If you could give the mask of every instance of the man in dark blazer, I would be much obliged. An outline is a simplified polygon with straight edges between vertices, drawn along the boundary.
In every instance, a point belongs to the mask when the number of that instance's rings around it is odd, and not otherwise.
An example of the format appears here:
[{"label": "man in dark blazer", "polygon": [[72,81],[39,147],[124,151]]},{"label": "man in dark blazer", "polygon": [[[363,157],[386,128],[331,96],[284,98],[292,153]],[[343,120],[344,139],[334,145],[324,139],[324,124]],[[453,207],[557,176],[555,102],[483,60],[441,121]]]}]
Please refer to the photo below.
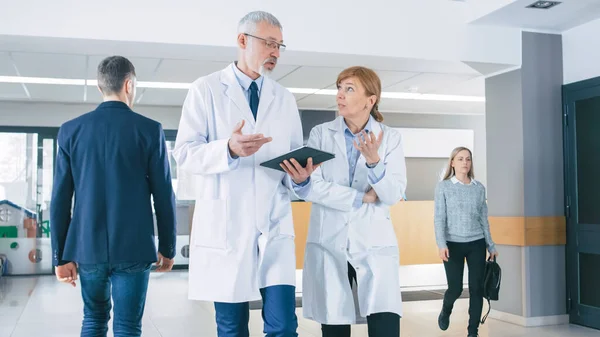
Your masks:
[{"label": "man in dark blazer", "polygon": [[[51,206],[51,240],[57,279],[74,285],[79,273],[84,304],[84,317],[81,336],[106,336],[111,307],[111,296],[114,303],[114,336],[140,336],[142,319],[151,265],[156,262],[159,271],[170,271],[173,264],[176,237],[175,202],[170,173],[170,167],[164,135],[161,124],[131,111],[135,95],[136,81],[135,68],[127,58],[113,56],[105,59],[98,65],[98,86],[105,100],[95,110],[62,124],[58,136],[58,148]],[[153,199],[158,231],[158,255],[155,243],[154,223],[151,196]]]}]

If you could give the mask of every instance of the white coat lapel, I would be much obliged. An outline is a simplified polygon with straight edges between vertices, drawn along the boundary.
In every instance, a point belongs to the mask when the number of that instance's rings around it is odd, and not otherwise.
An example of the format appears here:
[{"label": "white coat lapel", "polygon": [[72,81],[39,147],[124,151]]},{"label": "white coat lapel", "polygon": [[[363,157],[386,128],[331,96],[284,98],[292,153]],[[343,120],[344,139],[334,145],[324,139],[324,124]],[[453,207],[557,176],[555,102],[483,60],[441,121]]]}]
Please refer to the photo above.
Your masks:
[{"label": "white coat lapel", "polygon": [[341,154],[344,159],[347,167],[348,165],[348,155],[346,152],[346,138],[344,135],[344,117],[340,116],[329,128],[332,132],[336,143]]},{"label": "white coat lapel", "polygon": [[221,81],[226,87],[225,91],[225,95],[234,103],[241,118],[245,119],[247,123],[249,123],[254,126],[255,122],[253,115],[248,102],[244,94],[243,90],[236,77],[232,66],[236,65],[230,65],[222,71],[221,76]]},{"label": "white coat lapel", "polygon": [[257,115],[257,129],[261,127],[268,119],[268,114],[272,112],[269,108],[274,99],[275,95],[275,86],[270,78],[264,77],[259,99],[259,103]]},{"label": "white coat lapel", "polygon": [[344,134],[344,124],[343,117],[340,116],[335,122],[331,124],[329,128],[332,135],[338,148],[339,157],[344,159],[342,164],[344,172],[348,172],[349,169],[348,164],[348,158],[346,150],[346,142]]}]

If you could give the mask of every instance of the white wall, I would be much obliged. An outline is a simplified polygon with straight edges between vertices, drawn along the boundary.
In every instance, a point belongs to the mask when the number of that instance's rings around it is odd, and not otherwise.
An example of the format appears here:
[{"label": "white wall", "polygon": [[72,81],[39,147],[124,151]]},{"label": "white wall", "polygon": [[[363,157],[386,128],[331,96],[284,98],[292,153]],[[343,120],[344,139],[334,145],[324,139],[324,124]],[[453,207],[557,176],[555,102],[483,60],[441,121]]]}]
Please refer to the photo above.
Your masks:
[{"label": "white wall", "polygon": [[[75,104],[53,103],[15,102],[0,102],[0,126],[25,126],[48,127],[58,127],[63,123],[73,118],[77,117],[94,109],[97,106],[93,104]],[[164,129],[177,129],[181,113],[181,107],[164,107],[142,106],[135,106],[134,109],[137,112],[162,123]]]},{"label": "white wall", "polygon": [[563,53],[563,74],[564,84],[567,84],[600,76],[600,19],[596,20],[574,28],[564,33],[562,41]]},{"label": "white wall", "polygon": [[202,46],[234,46],[238,20],[247,12],[258,9],[273,12],[285,27],[285,40],[292,51],[399,57],[453,61],[468,61],[520,65],[520,30],[509,27],[475,26],[467,23],[479,16],[507,4],[509,0],[486,0],[477,5],[444,0],[412,1],[375,0],[371,1],[310,0],[294,5],[278,0],[256,0],[212,1],[180,0],[175,3],[159,0],[105,0],[100,7],[93,1],[47,0],[6,1],[0,12],[0,35],[73,38],[91,40],[161,43]]},{"label": "white wall", "polygon": [[474,130],[470,129],[448,129],[438,128],[434,129],[428,128],[396,128],[402,136],[404,154],[406,158],[447,158],[454,148],[461,146],[467,147],[473,151],[474,147]]}]

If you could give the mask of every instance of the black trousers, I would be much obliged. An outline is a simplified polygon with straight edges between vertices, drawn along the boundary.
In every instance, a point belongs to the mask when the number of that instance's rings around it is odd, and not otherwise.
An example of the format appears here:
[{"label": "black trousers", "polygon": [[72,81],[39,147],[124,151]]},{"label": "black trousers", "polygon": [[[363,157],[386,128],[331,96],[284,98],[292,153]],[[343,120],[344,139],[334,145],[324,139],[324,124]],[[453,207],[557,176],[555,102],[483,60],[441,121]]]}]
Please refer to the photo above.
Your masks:
[{"label": "black trousers", "polygon": [[464,243],[447,242],[450,258],[444,264],[448,285],[448,289],[445,293],[442,310],[447,314],[451,314],[455,301],[462,295],[463,287],[464,262],[466,258],[469,272],[468,281],[470,298],[469,301],[469,316],[468,333],[477,334],[481,318],[483,303],[483,280],[485,271],[486,255],[486,244],[484,239],[476,241]]},{"label": "black trousers", "polygon": [[[400,316],[394,313],[385,312],[383,313],[377,313],[367,316],[368,332],[369,337],[400,337]],[[330,325],[322,324],[322,337],[351,337],[351,325]],[[348,276],[351,286],[355,280],[356,282],[356,271],[349,262],[348,264]]]}]

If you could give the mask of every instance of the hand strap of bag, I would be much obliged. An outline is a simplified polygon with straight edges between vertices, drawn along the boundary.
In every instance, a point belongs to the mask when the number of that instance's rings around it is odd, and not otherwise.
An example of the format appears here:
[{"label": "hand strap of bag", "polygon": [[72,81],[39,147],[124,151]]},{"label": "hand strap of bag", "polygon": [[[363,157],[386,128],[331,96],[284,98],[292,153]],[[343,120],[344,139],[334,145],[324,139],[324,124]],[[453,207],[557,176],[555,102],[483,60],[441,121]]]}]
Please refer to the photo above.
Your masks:
[{"label": "hand strap of bag", "polygon": [[482,324],[484,324],[489,315],[489,314],[491,310],[491,303],[489,298],[486,298],[488,303],[488,311],[484,317],[482,318],[481,323]]}]

